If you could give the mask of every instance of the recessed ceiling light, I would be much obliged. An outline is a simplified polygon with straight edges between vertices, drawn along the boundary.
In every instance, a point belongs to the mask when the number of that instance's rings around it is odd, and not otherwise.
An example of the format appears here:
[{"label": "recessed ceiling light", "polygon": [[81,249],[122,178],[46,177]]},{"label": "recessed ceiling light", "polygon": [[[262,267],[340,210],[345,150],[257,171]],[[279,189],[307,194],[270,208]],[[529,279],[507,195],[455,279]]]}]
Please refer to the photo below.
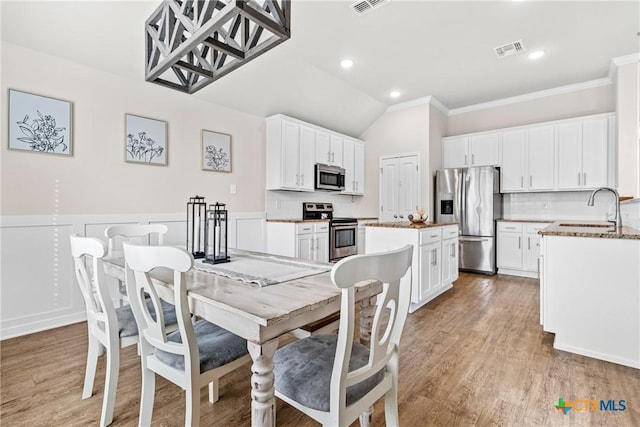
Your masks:
[{"label": "recessed ceiling light", "polygon": [[344,69],[349,69],[354,65],[354,61],[350,59],[343,59],[340,63],[341,67]]},{"label": "recessed ceiling light", "polygon": [[396,98],[400,96],[400,92],[395,90],[389,93],[389,96],[393,98]]},{"label": "recessed ceiling light", "polygon": [[532,60],[538,59],[545,55],[545,51],[543,50],[532,51],[528,56],[528,58]]}]

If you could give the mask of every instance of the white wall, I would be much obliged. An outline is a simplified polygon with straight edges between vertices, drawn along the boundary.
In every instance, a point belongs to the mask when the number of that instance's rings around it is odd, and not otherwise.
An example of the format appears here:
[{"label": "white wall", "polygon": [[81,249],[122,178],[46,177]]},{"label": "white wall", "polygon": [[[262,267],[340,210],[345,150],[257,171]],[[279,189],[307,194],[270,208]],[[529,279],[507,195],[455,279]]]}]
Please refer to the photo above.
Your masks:
[{"label": "white wall", "polygon": [[429,128],[430,110],[428,103],[395,111],[387,111],[370,126],[360,137],[365,143],[365,171],[366,193],[362,200],[356,201],[356,215],[361,217],[370,216],[377,217],[379,213],[379,161],[381,156],[416,152],[420,154],[421,186],[421,193],[419,199],[419,205],[424,207],[427,212],[430,205],[429,176],[429,138],[430,132]]},{"label": "white wall", "polygon": [[606,84],[599,86],[558,94],[527,99],[517,102],[456,114],[454,109],[448,120],[447,136],[469,133],[555,120],[615,111],[613,84]]},{"label": "white wall", "polygon": [[[263,118],[233,111],[167,88],[145,82],[131,80],[11,44],[2,42],[2,121],[7,124],[8,89],[15,89],[66,100],[73,102],[73,156],[68,158],[20,151],[8,151],[5,143],[0,151],[2,171],[2,214],[150,213],[186,211],[186,203],[191,195],[200,194],[212,203],[218,200],[226,202],[230,211],[264,211],[265,169],[263,147]],[[124,122],[125,112],[168,121],[168,167],[124,163]],[[200,161],[201,129],[232,134],[232,173],[205,172],[201,170]],[[229,194],[229,184],[237,184],[237,194]]]},{"label": "white wall", "polygon": [[637,61],[633,63],[618,66],[615,81],[617,124],[617,153],[618,163],[617,167],[618,189],[621,195],[640,197],[640,67]]},{"label": "white wall", "polygon": [[[71,101],[73,105],[73,156],[66,157],[7,150],[5,126],[0,154],[0,242],[0,339],[16,336],[83,320],[84,308],[73,274],[68,240],[71,233],[100,237],[107,226],[115,223],[166,222],[171,230],[166,243],[184,246],[186,206],[189,197],[198,194],[206,197],[207,202],[225,201],[230,212],[229,246],[257,250],[264,249],[264,206],[265,168],[262,118],[227,109],[184,94],[139,80],[131,80],[52,56],[3,42],[2,47],[1,104],[3,125],[8,121],[8,89],[15,89]],[[125,112],[168,121],[168,167],[124,163],[124,119]],[[202,172],[200,163],[201,129],[232,134],[232,173]],[[230,183],[237,186],[237,194],[229,194]]]}]

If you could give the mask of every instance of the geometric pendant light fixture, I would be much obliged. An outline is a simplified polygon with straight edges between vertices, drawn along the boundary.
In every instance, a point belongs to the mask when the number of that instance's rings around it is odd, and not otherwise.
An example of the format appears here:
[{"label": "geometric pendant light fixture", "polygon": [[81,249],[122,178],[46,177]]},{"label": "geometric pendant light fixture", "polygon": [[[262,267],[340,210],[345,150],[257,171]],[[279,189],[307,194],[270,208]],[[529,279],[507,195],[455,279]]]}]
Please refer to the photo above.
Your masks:
[{"label": "geometric pendant light fixture", "polygon": [[291,9],[290,0],[165,0],[145,22],[146,43],[145,80],[191,94],[197,91],[258,56],[290,38],[290,19]]}]

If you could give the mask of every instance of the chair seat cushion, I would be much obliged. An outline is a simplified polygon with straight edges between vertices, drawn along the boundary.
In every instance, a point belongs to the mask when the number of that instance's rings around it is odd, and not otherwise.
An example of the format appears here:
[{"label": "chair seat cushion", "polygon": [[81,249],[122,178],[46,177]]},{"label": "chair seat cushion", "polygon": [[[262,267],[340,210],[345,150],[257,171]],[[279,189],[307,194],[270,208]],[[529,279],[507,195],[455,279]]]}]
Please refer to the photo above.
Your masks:
[{"label": "chair seat cushion", "polygon": [[[247,344],[246,340],[230,332],[223,328],[204,320],[200,320],[194,323],[194,330],[198,346],[200,361],[200,374],[231,362],[243,356],[248,353]],[[180,370],[184,370],[185,365],[183,356],[170,353],[160,350],[156,350],[155,356],[159,360],[168,365]],[[168,335],[168,341],[181,343],[183,341],[179,330]]]},{"label": "chair seat cushion", "polygon": [[[116,309],[119,328],[119,337],[129,337],[138,335],[138,331],[133,312],[130,305],[125,305]],[[173,325],[177,323],[175,307],[171,304],[161,300],[161,304],[163,312],[164,321],[166,326]],[[156,320],[155,312],[152,301],[150,299],[146,301],[150,313],[153,319]]]},{"label": "chair seat cushion", "polygon": [[[307,407],[326,412],[330,411],[330,387],[337,343],[337,335],[317,335],[302,339],[287,345],[276,351],[274,359],[275,388],[281,394]],[[383,380],[384,376],[384,368],[366,380],[347,388],[346,399],[347,406],[357,401]],[[348,371],[353,371],[364,366],[368,363],[369,349],[363,345],[354,341],[351,354]]]}]

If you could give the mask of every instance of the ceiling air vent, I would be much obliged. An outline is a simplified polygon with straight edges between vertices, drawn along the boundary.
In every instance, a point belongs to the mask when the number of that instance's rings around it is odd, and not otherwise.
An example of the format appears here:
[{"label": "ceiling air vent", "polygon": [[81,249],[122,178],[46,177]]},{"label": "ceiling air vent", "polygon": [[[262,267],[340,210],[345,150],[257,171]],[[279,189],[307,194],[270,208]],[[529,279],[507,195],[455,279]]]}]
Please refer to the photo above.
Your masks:
[{"label": "ceiling air vent", "polygon": [[520,53],[525,51],[526,49],[521,39],[517,41],[513,42],[500,46],[494,48],[495,53],[498,58],[503,58],[515,54]]},{"label": "ceiling air vent", "polygon": [[392,0],[362,0],[354,3],[351,6],[357,15],[361,16],[366,14],[390,2]]}]

